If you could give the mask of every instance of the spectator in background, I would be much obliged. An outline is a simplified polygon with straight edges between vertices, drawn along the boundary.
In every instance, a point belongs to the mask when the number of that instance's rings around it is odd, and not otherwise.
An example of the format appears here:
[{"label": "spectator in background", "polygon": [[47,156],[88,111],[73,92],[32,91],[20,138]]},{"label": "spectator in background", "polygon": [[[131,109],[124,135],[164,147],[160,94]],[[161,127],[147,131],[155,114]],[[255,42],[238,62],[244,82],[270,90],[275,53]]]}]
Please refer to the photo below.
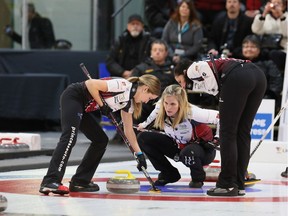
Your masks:
[{"label": "spectator in background", "polygon": [[251,61],[256,65],[265,73],[267,80],[267,86],[266,91],[264,97],[266,99],[274,99],[275,101],[275,107],[276,113],[278,112],[281,105],[281,93],[283,85],[283,79],[281,73],[273,61],[269,60],[263,60],[263,58],[261,58],[261,46],[259,38],[255,35],[249,35],[244,38],[242,45],[242,49],[243,59],[246,59]]},{"label": "spectator in background", "polygon": [[251,28],[252,23],[254,18],[247,17],[241,10],[241,4],[240,0],[226,0],[226,12],[217,17],[213,23],[211,31],[208,38],[208,52],[213,54],[215,56],[220,57],[221,52],[225,51],[226,57],[231,57],[238,58],[241,56],[242,44],[244,37],[252,33]]},{"label": "spectator in background", "polygon": [[[106,66],[111,76],[121,77],[126,79],[130,77],[132,73],[132,69],[137,65],[144,61],[150,54],[150,47],[152,40],[150,33],[144,30],[144,22],[141,16],[137,14],[131,14],[128,19],[127,28],[119,37],[119,38],[111,48],[110,52],[106,60]],[[110,142],[111,143],[124,143],[122,138],[117,132]],[[121,120],[120,116],[120,112],[116,112],[115,115],[119,121]]]},{"label": "spectator in background", "polygon": [[[269,53],[269,59],[273,60],[280,70],[284,71],[286,57],[287,47],[287,20],[288,12],[284,10],[286,10],[286,0],[271,0],[266,4],[262,14],[259,14],[255,16],[252,26],[252,32],[256,34],[262,36],[266,34],[271,36],[275,34],[281,34],[282,36],[279,48],[270,48]],[[263,47],[263,42],[262,45]]]},{"label": "spectator in background", "polygon": [[169,55],[171,56],[174,63],[178,63],[182,58],[187,58],[193,60],[197,60],[200,49],[201,51],[203,36],[203,32],[201,24],[197,16],[196,10],[192,1],[188,0],[182,0],[179,4],[171,18],[165,26],[162,37],[163,41],[164,40],[168,43],[169,49]]},{"label": "spectator in background", "polygon": [[152,37],[154,37],[160,39],[162,36],[162,34],[164,27],[170,18],[174,11],[177,6],[177,0],[156,0],[158,1],[152,0],[145,0],[145,14]]},{"label": "spectator in background", "polygon": [[[36,10],[34,4],[30,3],[27,4],[28,12],[28,23],[29,27],[28,34],[28,38],[29,44],[31,49],[49,49],[53,48],[55,41],[53,26],[51,22],[48,18],[41,17],[41,16]],[[5,29],[5,33],[14,41],[18,43],[22,44],[22,36],[15,32],[12,27],[8,25]]]},{"label": "spectator in background", "polygon": [[225,12],[225,4],[226,0],[204,0],[206,1],[200,0],[194,0],[195,7],[199,15],[199,18],[203,26],[204,32],[204,36],[207,37],[211,29],[212,24],[216,17],[218,17],[220,14]]},{"label": "spectator in background", "polygon": [[132,71],[131,70],[137,65],[144,61],[149,55],[151,40],[151,36],[149,32],[144,32],[144,24],[143,20],[141,16],[137,14],[132,14],[134,15],[129,16],[128,21],[127,28],[119,37],[119,38],[111,48],[110,52],[106,60],[106,65],[108,70],[112,76],[127,78],[131,76]]},{"label": "spectator in background", "polygon": [[[137,77],[141,76],[145,74],[150,74],[156,76],[160,80],[161,84],[161,94],[165,88],[169,85],[177,83],[174,78],[173,71],[174,66],[171,60],[168,56],[168,46],[165,41],[159,39],[152,42],[151,48],[151,56],[142,63],[136,66],[132,71],[132,76],[137,76]],[[147,103],[142,105],[142,110],[141,117],[135,121],[139,123],[147,119],[147,118],[155,107],[155,101],[150,101]]]}]

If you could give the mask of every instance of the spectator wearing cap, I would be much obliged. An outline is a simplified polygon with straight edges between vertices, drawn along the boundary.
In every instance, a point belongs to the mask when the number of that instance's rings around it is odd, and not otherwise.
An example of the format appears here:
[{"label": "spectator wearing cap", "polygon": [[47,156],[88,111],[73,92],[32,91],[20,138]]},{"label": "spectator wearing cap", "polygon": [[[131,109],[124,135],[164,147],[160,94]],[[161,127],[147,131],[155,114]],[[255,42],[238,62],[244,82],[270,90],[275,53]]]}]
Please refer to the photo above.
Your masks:
[{"label": "spectator wearing cap", "polygon": [[[121,77],[126,78],[130,77],[132,73],[132,69],[137,65],[144,61],[146,58],[150,56],[150,48],[152,40],[150,33],[144,30],[144,22],[141,16],[137,14],[133,14],[129,16],[126,30],[120,35],[118,39],[111,47],[110,52],[106,60],[106,66],[111,76],[116,77]],[[120,135],[116,134],[109,143],[124,143]]]},{"label": "spectator wearing cap", "polygon": [[112,46],[109,54],[106,60],[106,65],[108,70],[112,76],[127,78],[131,76],[131,70],[137,65],[144,61],[150,54],[151,35],[144,30],[144,24],[143,20],[141,16],[137,14],[132,14],[134,15],[129,16],[126,30],[121,34],[116,42]]}]

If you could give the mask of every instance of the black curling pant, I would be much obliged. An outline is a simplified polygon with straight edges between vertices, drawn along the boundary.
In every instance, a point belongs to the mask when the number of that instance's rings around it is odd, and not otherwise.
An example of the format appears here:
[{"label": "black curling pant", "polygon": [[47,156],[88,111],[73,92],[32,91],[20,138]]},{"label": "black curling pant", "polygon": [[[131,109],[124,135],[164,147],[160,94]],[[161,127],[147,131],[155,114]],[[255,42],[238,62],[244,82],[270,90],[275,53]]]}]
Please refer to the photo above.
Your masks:
[{"label": "black curling pant", "polygon": [[221,156],[221,171],[216,186],[222,188],[238,187],[240,189],[244,189],[245,172],[246,173],[250,157],[250,146],[251,138],[250,133],[253,121],[256,113],[264,95],[266,88],[266,78],[263,72],[258,67],[251,63],[247,63],[243,64],[240,64],[231,71],[223,81],[219,101],[220,125],[220,138],[221,148],[220,152]]},{"label": "black curling pant", "polygon": [[71,85],[62,93],[60,102],[61,108],[61,121],[62,133],[59,141],[53,153],[47,173],[43,179],[42,184],[52,183],[54,182],[61,183],[64,175],[69,157],[77,139],[78,130],[82,131],[83,133],[91,142],[80,164],[77,169],[76,174],[72,177],[72,181],[86,184],[90,182],[104,154],[108,142],[108,138],[92,113],[84,113],[85,95],[81,83]]},{"label": "black curling pant", "polygon": [[212,162],[215,157],[215,150],[211,151],[204,150],[203,147],[197,144],[190,144],[188,145],[180,151],[175,143],[172,138],[166,135],[155,132],[142,132],[138,134],[137,139],[141,149],[147,156],[151,162],[155,169],[161,172],[162,176],[167,176],[168,180],[170,175],[177,175],[178,171],[169,161],[167,158],[174,159],[175,155],[179,155],[180,161],[186,166],[190,168],[191,176],[193,181],[204,181],[206,176],[204,171],[203,166],[208,164]]}]

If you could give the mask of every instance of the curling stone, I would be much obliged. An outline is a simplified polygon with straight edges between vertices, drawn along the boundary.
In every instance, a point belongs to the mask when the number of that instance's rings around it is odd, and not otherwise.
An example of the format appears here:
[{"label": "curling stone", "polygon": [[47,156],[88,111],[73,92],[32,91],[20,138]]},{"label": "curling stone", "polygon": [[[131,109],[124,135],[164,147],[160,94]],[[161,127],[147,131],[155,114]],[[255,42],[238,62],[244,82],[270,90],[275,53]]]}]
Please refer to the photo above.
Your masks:
[{"label": "curling stone", "polygon": [[0,212],[2,212],[6,210],[8,203],[7,205],[8,202],[6,197],[0,194]]},{"label": "curling stone", "polygon": [[140,182],[133,176],[129,170],[118,170],[114,173],[119,174],[127,174],[127,176],[117,176],[109,179],[106,183],[106,187],[109,192],[115,193],[126,194],[135,193],[139,191],[140,189]]}]

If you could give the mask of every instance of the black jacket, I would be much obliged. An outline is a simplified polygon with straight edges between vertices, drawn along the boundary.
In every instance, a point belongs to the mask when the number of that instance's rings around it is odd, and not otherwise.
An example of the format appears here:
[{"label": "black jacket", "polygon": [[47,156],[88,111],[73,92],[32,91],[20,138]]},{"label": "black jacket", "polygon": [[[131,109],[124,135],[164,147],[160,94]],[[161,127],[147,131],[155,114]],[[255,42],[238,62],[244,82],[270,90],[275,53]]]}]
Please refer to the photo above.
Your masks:
[{"label": "black jacket", "polygon": [[256,61],[251,61],[256,65],[265,73],[267,80],[267,87],[264,98],[268,99],[272,99],[279,100],[281,96],[280,97],[283,86],[283,79],[281,73],[277,67],[274,63],[274,62],[270,60],[260,61],[254,60]]},{"label": "black jacket", "polygon": [[160,80],[161,84],[161,92],[169,85],[173,84],[177,84],[173,74],[173,70],[174,66],[170,58],[167,58],[167,59],[163,65],[156,65],[152,59],[151,58],[147,58],[144,62],[136,66],[132,71],[132,76],[137,76],[137,77],[141,76],[145,74],[150,74],[155,76]]},{"label": "black jacket", "polygon": [[111,75],[111,76],[115,76],[122,77],[123,72],[126,70],[131,70],[137,65],[144,61],[150,54],[150,47],[152,40],[149,32],[144,32],[134,39],[127,30],[119,37],[119,38],[111,48],[108,56],[106,60],[106,64],[107,68]]},{"label": "black jacket", "polygon": [[[49,49],[53,47],[55,43],[55,37],[52,23],[51,22],[48,18],[44,18],[37,14],[32,20],[30,24],[28,35],[31,50],[32,49]],[[18,34],[15,31],[11,36],[12,39],[17,42],[21,44],[22,42],[22,36]]]},{"label": "black jacket", "polygon": [[[208,50],[212,49],[213,48],[221,52],[221,47],[226,43],[227,35],[227,24],[228,20],[227,13],[224,13],[216,19],[213,23],[210,34],[209,33],[208,40]],[[241,56],[242,48],[242,42],[245,37],[250,34],[252,34],[251,26],[253,21],[253,18],[251,18],[242,13],[240,13],[238,17],[237,26],[237,27],[233,41],[233,46],[230,50],[231,53],[233,58],[238,58]]]}]

